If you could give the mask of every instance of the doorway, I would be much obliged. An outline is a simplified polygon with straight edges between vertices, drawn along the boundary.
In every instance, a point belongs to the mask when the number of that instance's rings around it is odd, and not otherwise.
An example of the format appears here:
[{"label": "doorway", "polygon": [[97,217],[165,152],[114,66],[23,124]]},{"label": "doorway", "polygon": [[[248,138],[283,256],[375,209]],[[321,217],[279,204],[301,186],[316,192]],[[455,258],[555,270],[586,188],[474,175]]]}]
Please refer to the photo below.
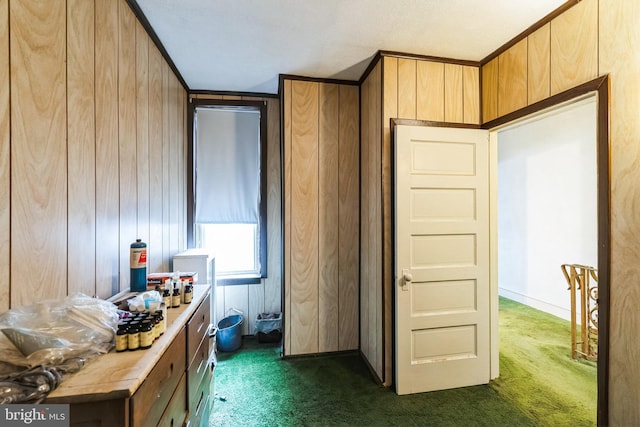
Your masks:
[{"label": "doorway", "polygon": [[[599,290],[599,312],[598,316],[599,328],[597,374],[597,425],[608,425],[608,398],[609,291],[610,265],[611,261],[610,248],[609,129],[608,125],[609,111],[609,85],[608,76],[603,76],[489,122],[482,125],[483,129],[490,130],[490,156],[492,165],[497,165],[497,130],[525,117],[541,113],[584,97],[590,94],[595,94],[597,98],[597,232],[598,251],[597,259]],[[491,233],[490,240],[491,253],[490,280],[490,300],[495,303],[491,303],[491,319],[498,319],[498,290],[497,233]],[[497,231],[497,180],[492,177],[490,184],[491,209],[490,218],[491,228]],[[491,356],[491,379],[499,375],[498,351],[492,351]],[[491,322],[491,348],[498,349],[498,331],[497,322]],[[394,120],[392,128],[399,124],[417,125],[416,121],[399,120]],[[434,123],[422,123],[428,126]],[[397,357],[393,364],[398,364]]]},{"label": "doorway", "polygon": [[[592,93],[503,127],[496,131],[497,158],[498,264],[498,286],[500,298],[500,362],[502,378],[521,379],[522,386],[513,390],[510,397],[528,408],[533,404],[541,417],[560,417],[556,412],[563,412],[582,422],[596,424],[596,363],[583,358],[572,361],[571,292],[560,268],[562,264],[578,264],[596,269],[598,264],[597,155],[597,97]],[[548,408],[567,404],[564,410],[556,411]],[[597,311],[596,320],[589,330],[597,328]],[[532,391],[526,396],[528,387]]]},{"label": "doorway", "polygon": [[560,269],[561,264],[578,264],[597,268],[598,252],[597,218],[596,99],[593,94],[587,97],[501,129],[497,131],[498,168],[498,279],[499,295],[533,307],[569,321],[571,309],[567,285]]}]

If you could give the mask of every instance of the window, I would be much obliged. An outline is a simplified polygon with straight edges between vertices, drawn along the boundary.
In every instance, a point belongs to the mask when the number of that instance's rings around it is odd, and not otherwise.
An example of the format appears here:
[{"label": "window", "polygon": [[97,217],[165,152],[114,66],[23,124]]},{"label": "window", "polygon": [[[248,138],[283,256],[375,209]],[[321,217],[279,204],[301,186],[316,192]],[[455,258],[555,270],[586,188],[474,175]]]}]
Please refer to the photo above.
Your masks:
[{"label": "window", "polygon": [[193,100],[193,174],[194,184],[193,207],[189,217],[193,218],[191,232],[195,238],[194,246],[208,249],[216,256],[216,271],[217,281],[220,285],[259,283],[261,278],[266,277],[266,105],[262,102]]}]

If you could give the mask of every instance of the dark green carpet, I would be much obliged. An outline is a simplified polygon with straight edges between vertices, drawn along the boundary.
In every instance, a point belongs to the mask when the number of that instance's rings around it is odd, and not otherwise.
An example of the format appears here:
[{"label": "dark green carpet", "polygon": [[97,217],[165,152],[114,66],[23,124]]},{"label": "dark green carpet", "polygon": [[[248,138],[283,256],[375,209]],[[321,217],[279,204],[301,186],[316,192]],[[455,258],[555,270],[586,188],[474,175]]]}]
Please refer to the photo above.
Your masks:
[{"label": "dark green carpet", "polygon": [[[375,385],[368,369],[357,352],[350,353],[281,359],[279,345],[260,343],[250,337],[244,337],[242,346],[238,351],[230,353],[218,353],[218,364],[215,371],[215,389],[218,396],[214,404],[210,425],[215,426],[543,426],[563,426],[595,425],[595,409],[591,422],[588,416],[579,417],[570,410],[588,411],[575,403],[565,404],[549,402],[565,392],[552,393],[544,386],[546,380],[532,380],[533,374],[519,367],[513,360],[538,358],[537,352],[524,357],[520,348],[512,355],[501,355],[501,378],[489,385],[398,397],[392,390]],[[502,336],[513,324],[513,319],[503,315],[501,308],[501,320]],[[502,338],[508,348],[519,345],[506,339]],[[502,326],[503,318],[512,325]],[[539,334],[531,333],[535,340],[539,340]],[[518,322],[516,329],[530,329],[520,327]],[[569,360],[572,365],[582,365]]]}]

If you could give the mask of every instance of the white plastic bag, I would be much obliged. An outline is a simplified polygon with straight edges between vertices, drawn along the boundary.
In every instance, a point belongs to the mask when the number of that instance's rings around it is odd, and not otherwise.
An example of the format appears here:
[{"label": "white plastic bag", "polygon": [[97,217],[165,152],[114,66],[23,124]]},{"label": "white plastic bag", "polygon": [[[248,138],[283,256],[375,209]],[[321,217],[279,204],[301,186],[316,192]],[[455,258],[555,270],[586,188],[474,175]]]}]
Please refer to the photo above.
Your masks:
[{"label": "white plastic bag", "polygon": [[109,302],[79,293],[60,300],[45,301],[12,309],[0,316],[0,361],[17,366],[70,366],[69,361],[73,359],[78,370],[88,358],[110,351],[114,344],[114,339],[118,321],[117,307]]}]

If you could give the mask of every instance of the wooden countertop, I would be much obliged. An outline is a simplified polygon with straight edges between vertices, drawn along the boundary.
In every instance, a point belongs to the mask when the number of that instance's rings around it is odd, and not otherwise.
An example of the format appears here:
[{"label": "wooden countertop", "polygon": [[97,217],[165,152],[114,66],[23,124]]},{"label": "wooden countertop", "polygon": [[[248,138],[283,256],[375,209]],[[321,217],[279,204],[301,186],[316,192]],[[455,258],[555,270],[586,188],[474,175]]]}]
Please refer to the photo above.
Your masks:
[{"label": "wooden countertop", "polygon": [[131,397],[149,374],[153,368],[209,292],[211,285],[194,285],[193,302],[189,304],[183,304],[178,308],[171,308],[167,310],[167,328],[165,333],[155,341],[149,349],[132,351],[118,352],[112,351],[106,354],[93,358],[79,371],[65,377],[59,387],[48,395],[46,403],[75,403]]}]

